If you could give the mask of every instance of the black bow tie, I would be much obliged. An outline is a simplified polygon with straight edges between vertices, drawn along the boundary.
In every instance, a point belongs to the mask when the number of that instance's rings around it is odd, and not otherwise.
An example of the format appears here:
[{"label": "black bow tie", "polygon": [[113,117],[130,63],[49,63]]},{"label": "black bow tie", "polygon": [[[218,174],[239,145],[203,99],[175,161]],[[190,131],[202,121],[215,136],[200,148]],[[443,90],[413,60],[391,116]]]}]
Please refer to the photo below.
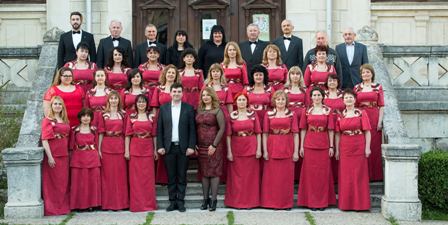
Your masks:
[{"label": "black bow tie", "polygon": [[250,44],[255,44],[255,45],[259,42],[257,41],[250,41],[249,40]]},{"label": "black bow tie", "polygon": [[154,45],[156,45],[156,42],[153,42],[149,41],[148,44],[149,46]]},{"label": "black bow tie", "polygon": [[291,41],[291,37],[283,37],[284,40],[288,40]]},{"label": "black bow tie", "polygon": [[72,31],[72,34],[80,34],[82,32],[78,31]]},{"label": "black bow tie", "polygon": [[112,38],[112,41],[120,41],[120,37],[116,38]]}]

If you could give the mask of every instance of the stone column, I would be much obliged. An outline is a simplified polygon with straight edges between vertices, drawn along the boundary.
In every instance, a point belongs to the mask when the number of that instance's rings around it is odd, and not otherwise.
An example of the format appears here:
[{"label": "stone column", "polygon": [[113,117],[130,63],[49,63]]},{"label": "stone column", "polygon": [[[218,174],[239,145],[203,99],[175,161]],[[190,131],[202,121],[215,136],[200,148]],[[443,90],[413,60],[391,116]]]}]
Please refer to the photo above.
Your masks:
[{"label": "stone column", "polygon": [[382,144],[383,157],[385,162],[384,178],[385,192],[381,204],[381,210],[384,217],[389,218],[393,217],[398,220],[417,221],[421,221],[422,206],[418,196],[418,163],[421,152],[421,148],[419,145],[401,144]]},{"label": "stone column", "polygon": [[44,213],[43,204],[41,197],[41,163],[43,156],[43,148],[39,147],[22,147],[20,148],[9,148],[2,151],[3,159],[7,171],[8,187],[8,201],[5,206],[4,211],[5,218],[9,219],[14,218],[35,218],[42,217]]}]

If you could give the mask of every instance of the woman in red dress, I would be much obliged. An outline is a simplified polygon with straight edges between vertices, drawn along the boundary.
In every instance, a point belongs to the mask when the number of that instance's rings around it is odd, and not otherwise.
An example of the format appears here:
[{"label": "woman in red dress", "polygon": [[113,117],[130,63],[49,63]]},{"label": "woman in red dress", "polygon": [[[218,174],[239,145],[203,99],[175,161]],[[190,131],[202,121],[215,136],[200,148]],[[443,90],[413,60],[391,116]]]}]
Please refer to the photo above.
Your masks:
[{"label": "woman in red dress", "polygon": [[107,96],[111,91],[106,85],[106,74],[104,70],[101,69],[94,72],[93,88],[87,91],[85,101],[85,107],[90,108],[94,113],[94,117],[92,121],[91,125],[98,127],[98,122],[102,115],[103,110],[106,108]]},{"label": "woman in red dress", "polygon": [[[216,211],[219,179],[222,173],[223,157],[223,143],[222,138],[225,131],[225,118],[219,104],[219,100],[214,90],[210,87],[205,87],[200,94],[201,98],[195,119],[196,120],[197,136],[197,144],[199,156],[198,158],[199,166],[199,172],[202,178],[202,183],[204,200],[201,206],[201,210],[209,209],[209,211]],[[211,198],[210,200],[209,193],[211,191]]]},{"label": "woman in red dress", "polygon": [[129,173],[130,195],[130,212],[152,211],[157,209],[155,183],[154,160],[157,160],[158,156],[155,149],[156,124],[155,115],[149,112],[147,95],[138,95],[135,103],[137,111],[128,116],[126,124],[125,152],[125,156],[129,161]]},{"label": "woman in red dress", "polygon": [[379,181],[383,180],[382,153],[381,154],[382,134],[382,123],[384,111],[384,92],[381,84],[374,83],[375,73],[373,67],[368,64],[362,65],[360,70],[362,81],[363,82],[355,86],[354,90],[357,95],[356,103],[359,108],[365,110],[369,118],[371,129],[371,143],[370,148],[372,153],[369,159],[369,176],[371,181]]},{"label": "woman in red dress", "polygon": [[[180,78],[179,73],[177,69],[174,65],[167,65],[164,69],[159,81],[160,85],[154,90],[153,98],[151,100],[152,113],[156,115],[158,114],[158,110],[161,105],[171,102],[170,89],[171,85],[175,83],[180,83]],[[161,154],[157,163],[156,178],[156,183],[161,184],[168,184],[168,178],[163,156]]]},{"label": "woman in red dress", "polygon": [[[326,90],[325,84],[327,81],[329,73],[337,73],[333,65],[327,63],[327,59],[328,47],[324,46],[316,46],[315,50],[316,58],[316,62],[312,63],[307,66],[305,71],[304,78],[305,85],[309,91],[314,87],[318,87],[324,90]],[[308,92],[306,97],[310,96]]]},{"label": "woman in red dress", "polygon": [[191,48],[186,48],[182,53],[181,58],[182,60],[179,68],[179,72],[183,89],[183,101],[191,105],[196,109],[197,109],[200,97],[199,93],[204,84],[204,80],[203,71],[199,69],[195,69],[194,65],[198,59],[197,54],[195,50]]},{"label": "woman in red dress", "polygon": [[128,78],[128,86],[121,94],[123,102],[125,112],[126,110],[126,115],[130,115],[131,113],[135,112],[135,100],[137,96],[141,94],[146,95],[148,99],[151,99],[152,95],[152,93],[147,89],[143,87],[143,81],[140,73],[138,69],[134,69],[129,73]]},{"label": "woman in red dress", "polygon": [[129,208],[128,182],[127,175],[127,165],[124,157],[125,147],[124,141],[125,113],[122,109],[121,98],[117,91],[112,91],[107,97],[107,105],[104,111],[100,114],[98,131],[99,133],[99,142],[98,147],[102,157],[101,162],[102,200],[102,209],[115,210],[119,210]]},{"label": "woman in red dress", "polygon": [[70,175],[71,179],[70,194],[70,209],[91,209],[101,206],[101,182],[100,169],[101,165],[100,160],[101,155],[99,151],[97,151],[97,127],[91,126],[91,122],[94,116],[93,111],[87,108],[83,108],[78,114],[80,125],[76,127],[72,130],[70,141],[70,150],[72,150],[70,165]]},{"label": "woman in red dress", "polygon": [[342,210],[370,210],[370,204],[369,176],[368,171],[368,158],[370,154],[370,123],[366,111],[355,108],[355,104],[356,94],[349,88],[343,95],[344,103],[346,107],[338,117],[336,125],[336,158],[339,158],[340,165],[339,170],[340,172],[338,186],[338,208]]},{"label": "woman in red dress", "polygon": [[[302,111],[308,104],[306,95],[306,91],[303,80],[303,75],[301,70],[298,66],[294,66],[290,68],[284,90],[288,97],[288,109],[294,112],[297,116],[298,121],[300,120]],[[294,181],[298,182],[300,177],[300,172],[302,165],[302,158],[299,157],[299,160],[295,163]]]},{"label": "woman in red dress", "polygon": [[[331,108],[334,120],[336,125],[336,120],[340,114],[345,108],[345,106],[343,100],[343,91],[339,89],[338,88],[340,83],[340,79],[336,73],[331,73],[328,77],[326,84],[325,96],[324,101],[324,105],[325,105]],[[331,160],[332,164],[332,171],[335,184],[338,180],[338,166],[339,162],[334,156]],[[331,145],[334,146],[336,145]]]},{"label": "woman in red dress", "polygon": [[260,121],[263,121],[263,118],[267,110],[271,109],[271,101],[272,95],[274,91],[272,87],[268,86],[268,73],[265,67],[261,65],[254,65],[251,72],[250,77],[250,85],[246,88],[249,99],[249,106],[250,110],[255,111],[257,114]]},{"label": "woman in red dress", "polygon": [[224,69],[224,74],[230,90],[233,97],[237,93],[243,90],[243,88],[249,84],[248,80],[248,76],[246,64],[242,58],[240,48],[236,42],[227,42],[224,52],[224,59],[220,66]]},{"label": "woman in red dress", "polygon": [[294,175],[295,163],[299,158],[299,132],[297,115],[292,111],[287,108],[288,104],[287,94],[282,90],[278,90],[273,94],[272,101],[275,108],[267,112],[264,117],[263,134],[263,147],[264,153],[263,174],[261,188],[261,206],[266,208],[283,209],[292,209],[294,202]]},{"label": "woman in red dress", "polygon": [[304,206],[316,211],[316,209],[323,210],[330,205],[336,204],[333,180],[331,169],[331,162],[330,158],[333,157],[334,151],[333,141],[334,135],[334,121],[331,109],[323,104],[324,95],[324,91],[318,87],[315,87],[310,91],[312,102],[311,106],[302,112],[300,121],[301,139],[300,155],[303,159],[300,178],[297,205]]},{"label": "woman in red dress", "polygon": [[70,127],[76,126],[80,123],[77,118],[77,113],[81,110],[83,106],[84,92],[80,86],[72,84],[73,78],[73,73],[70,68],[62,67],[57,72],[54,78],[52,86],[45,92],[43,100],[43,107],[44,115],[47,116],[49,115],[51,108],[50,100],[55,96],[58,96],[62,98],[66,107]]},{"label": "woman in red dress", "polygon": [[150,46],[147,50],[147,55],[148,61],[140,65],[139,64],[138,70],[139,69],[143,79],[144,87],[148,89],[152,93],[154,90],[159,84],[159,78],[163,70],[163,65],[159,63],[160,59],[159,60],[160,54],[160,50],[158,47],[154,46]]},{"label": "woman in red dress", "polygon": [[119,93],[122,92],[127,85],[128,79],[128,75],[127,75],[130,71],[129,65],[127,61],[126,62],[127,57],[125,57],[125,51],[120,47],[115,47],[110,55],[109,60],[108,58],[108,63],[105,68],[107,76],[107,83],[111,89],[115,90]]},{"label": "woman in red dress", "polygon": [[284,87],[284,85],[287,81],[288,68],[282,63],[280,50],[277,46],[273,44],[269,44],[264,50],[263,55],[262,65],[266,67],[268,72],[268,82],[269,86],[274,88],[276,90],[282,90]]},{"label": "woman in red dress", "polygon": [[261,129],[260,122],[256,113],[248,109],[248,96],[244,93],[238,93],[235,97],[235,103],[238,109],[230,114],[230,119],[227,123],[226,133],[227,135],[227,157],[229,161],[224,204],[228,207],[239,208],[243,209],[254,208],[260,206],[260,162],[259,158],[262,156],[261,145]]},{"label": "woman in red dress", "polygon": [[69,123],[65,106],[62,98],[58,96],[53,96],[50,102],[51,109],[48,116],[43,118],[42,123],[42,145],[45,151],[44,158],[42,162],[42,195],[44,202],[44,216],[69,214],[70,210],[69,179],[69,159],[68,148],[70,129]]},{"label": "woman in red dress", "polygon": [[87,43],[82,42],[78,44],[76,50],[76,54],[77,58],[71,62],[67,62],[64,66],[69,68],[73,70],[73,80],[76,85],[80,85],[84,92],[84,93],[92,88],[93,74],[97,69],[96,63],[88,61],[89,51],[89,47]]}]

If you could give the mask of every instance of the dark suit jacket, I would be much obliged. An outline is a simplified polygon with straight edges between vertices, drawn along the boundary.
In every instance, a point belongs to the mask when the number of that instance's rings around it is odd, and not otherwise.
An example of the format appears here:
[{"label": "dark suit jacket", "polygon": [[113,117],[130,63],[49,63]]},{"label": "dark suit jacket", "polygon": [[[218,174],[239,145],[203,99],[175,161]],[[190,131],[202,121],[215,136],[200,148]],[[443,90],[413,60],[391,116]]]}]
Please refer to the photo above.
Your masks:
[{"label": "dark suit jacket", "polygon": [[240,43],[239,45],[241,52],[242,56],[246,63],[248,73],[250,74],[251,71],[253,66],[262,63],[263,53],[263,52],[265,48],[269,43],[269,42],[258,40],[258,43],[257,43],[253,53],[251,51],[250,43],[248,40]]},{"label": "dark suit jacket", "polygon": [[[185,153],[187,148],[191,148],[194,149],[196,145],[196,137],[195,118],[195,114],[194,110],[192,106],[186,103],[182,102],[178,129],[179,131],[179,136],[180,148],[183,153]],[[171,146],[172,130],[172,122],[171,105],[171,101],[161,106],[158,116],[157,135],[157,149],[164,148],[167,154],[170,150]]]},{"label": "dark suit jacket", "polygon": [[302,39],[299,38],[293,35],[292,35],[290,43],[287,52],[285,47],[284,42],[283,36],[280,37],[274,40],[272,43],[279,47],[281,53],[281,57],[284,64],[286,64],[287,68],[289,69],[293,66],[299,66],[299,68],[303,68],[303,48]]},{"label": "dark suit jacket", "polygon": [[[342,84],[342,68],[340,60],[340,58],[335,50],[329,47],[328,48],[327,59],[327,63],[330,64],[334,66],[336,70],[336,72],[341,81],[339,85],[341,88]],[[304,72],[305,72],[307,65],[315,61],[316,60],[315,49],[313,48],[314,49],[310,49],[305,56],[304,60],[304,64],[302,70]]]},{"label": "dark suit jacket", "polygon": [[[72,32],[73,31],[68,31],[60,36],[60,39],[58,49],[58,54],[57,67],[60,68],[66,63],[72,61],[76,59],[76,46],[73,45]],[[96,62],[96,49],[93,35],[83,30],[82,29],[82,33],[81,42],[86,42],[89,46],[89,58],[91,62]]]},{"label": "dark suit jacket", "polygon": [[[104,68],[107,64],[110,56],[114,47],[111,36],[108,36],[108,37],[101,39],[98,48],[96,65],[97,63],[98,68]],[[133,53],[132,48],[131,42],[127,39],[120,37],[118,47],[122,48],[125,52],[125,56],[128,64],[128,66],[132,66]]]},{"label": "dark suit jacket", "polygon": [[342,83],[342,88],[353,88],[354,86],[362,81],[359,70],[361,65],[368,63],[367,49],[366,46],[358,42],[355,42],[354,57],[351,65],[349,63],[346,51],[346,44],[344,43],[340,44],[336,46],[336,52],[340,58],[342,69],[343,78]]},{"label": "dark suit jacket", "polygon": [[[141,43],[135,48],[134,67],[135,68],[136,68],[141,64],[145,62],[147,62],[148,58],[147,57],[147,53],[148,43],[146,39],[145,41]],[[159,60],[161,64],[165,65],[166,61],[166,47],[164,44],[157,42],[156,41],[156,46],[158,47],[160,51],[160,55]]]}]

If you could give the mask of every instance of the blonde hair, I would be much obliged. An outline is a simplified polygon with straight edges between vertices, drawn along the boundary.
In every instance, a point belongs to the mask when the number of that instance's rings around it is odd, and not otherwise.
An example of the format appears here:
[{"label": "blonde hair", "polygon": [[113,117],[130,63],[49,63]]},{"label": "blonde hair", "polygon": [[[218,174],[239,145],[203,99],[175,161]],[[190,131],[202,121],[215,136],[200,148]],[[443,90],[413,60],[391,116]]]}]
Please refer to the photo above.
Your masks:
[{"label": "blonde hair", "polygon": [[65,104],[63,99],[59,96],[53,96],[50,101],[50,111],[48,117],[51,119],[55,119],[55,112],[53,110],[52,105],[55,100],[56,102],[56,100],[61,102],[63,108],[61,112],[61,119],[62,119],[64,123],[69,123],[69,122],[68,118]]},{"label": "blonde hair", "polygon": [[299,85],[300,89],[301,88],[305,87],[304,82],[303,74],[301,69],[297,66],[294,66],[290,68],[287,75],[287,79],[285,85],[285,87],[292,87],[292,84],[290,76],[291,73],[296,73],[300,74]]},{"label": "blonde hair", "polygon": [[227,84],[227,82],[225,78],[223,69],[222,68],[219,63],[215,63],[210,66],[206,80],[204,81],[205,85],[209,85],[213,81],[212,74],[211,74],[213,70],[219,70],[221,74],[220,78],[220,82],[222,86],[223,85]]},{"label": "blonde hair", "polygon": [[120,112],[121,111],[123,106],[120,94],[117,91],[113,90],[107,95],[106,107],[104,111],[105,112],[110,112],[111,110],[110,102],[109,101],[112,96],[116,96],[117,97],[119,101],[117,109],[117,112]]},{"label": "blonde hair", "polygon": [[276,106],[275,100],[280,97],[282,96],[285,97],[286,103],[285,108],[289,103],[289,101],[288,96],[284,90],[277,90],[277,92],[276,90],[272,96],[271,100],[271,104],[273,107],[277,107]]},{"label": "blonde hair", "polygon": [[263,56],[262,63],[263,65],[267,65],[269,64],[267,56],[267,52],[271,49],[275,50],[277,53],[276,65],[277,64],[279,66],[283,64],[281,57],[281,53],[279,47],[273,44],[270,44],[266,46],[263,52]]},{"label": "blonde hair", "polygon": [[179,83],[180,81],[180,75],[178,69],[177,71],[177,67],[172,64],[168,65],[164,68],[160,77],[159,78],[159,82],[161,85],[165,85],[166,83],[166,75],[168,70],[170,69],[174,69],[175,71],[176,76],[174,82],[175,83]]},{"label": "blonde hair", "polygon": [[69,71],[72,75],[72,84],[73,82],[73,72],[71,68],[66,67],[62,67],[58,70],[57,70],[52,83],[53,86],[60,85],[61,83],[61,77],[64,72]]},{"label": "blonde hair", "polygon": [[224,52],[224,58],[223,63],[226,67],[230,63],[230,59],[228,55],[228,49],[231,45],[232,46],[236,49],[237,52],[236,57],[236,61],[238,65],[242,65],[246,62],[242,59],[241,51],[237,43],[233,41],[231,41],[226,44]]},{"label": "blonde hair", "polygon": [[202,89],[199,96],[200,98],[199,104],[198,107],[199,110],[205,110],[206,105],[203,103],[202,99],[202,95],[205,91],[212,99],[212,109],[216,109],[220,107],[220,102],[218,97],[215,91],[212,87],[206,87]]}]

